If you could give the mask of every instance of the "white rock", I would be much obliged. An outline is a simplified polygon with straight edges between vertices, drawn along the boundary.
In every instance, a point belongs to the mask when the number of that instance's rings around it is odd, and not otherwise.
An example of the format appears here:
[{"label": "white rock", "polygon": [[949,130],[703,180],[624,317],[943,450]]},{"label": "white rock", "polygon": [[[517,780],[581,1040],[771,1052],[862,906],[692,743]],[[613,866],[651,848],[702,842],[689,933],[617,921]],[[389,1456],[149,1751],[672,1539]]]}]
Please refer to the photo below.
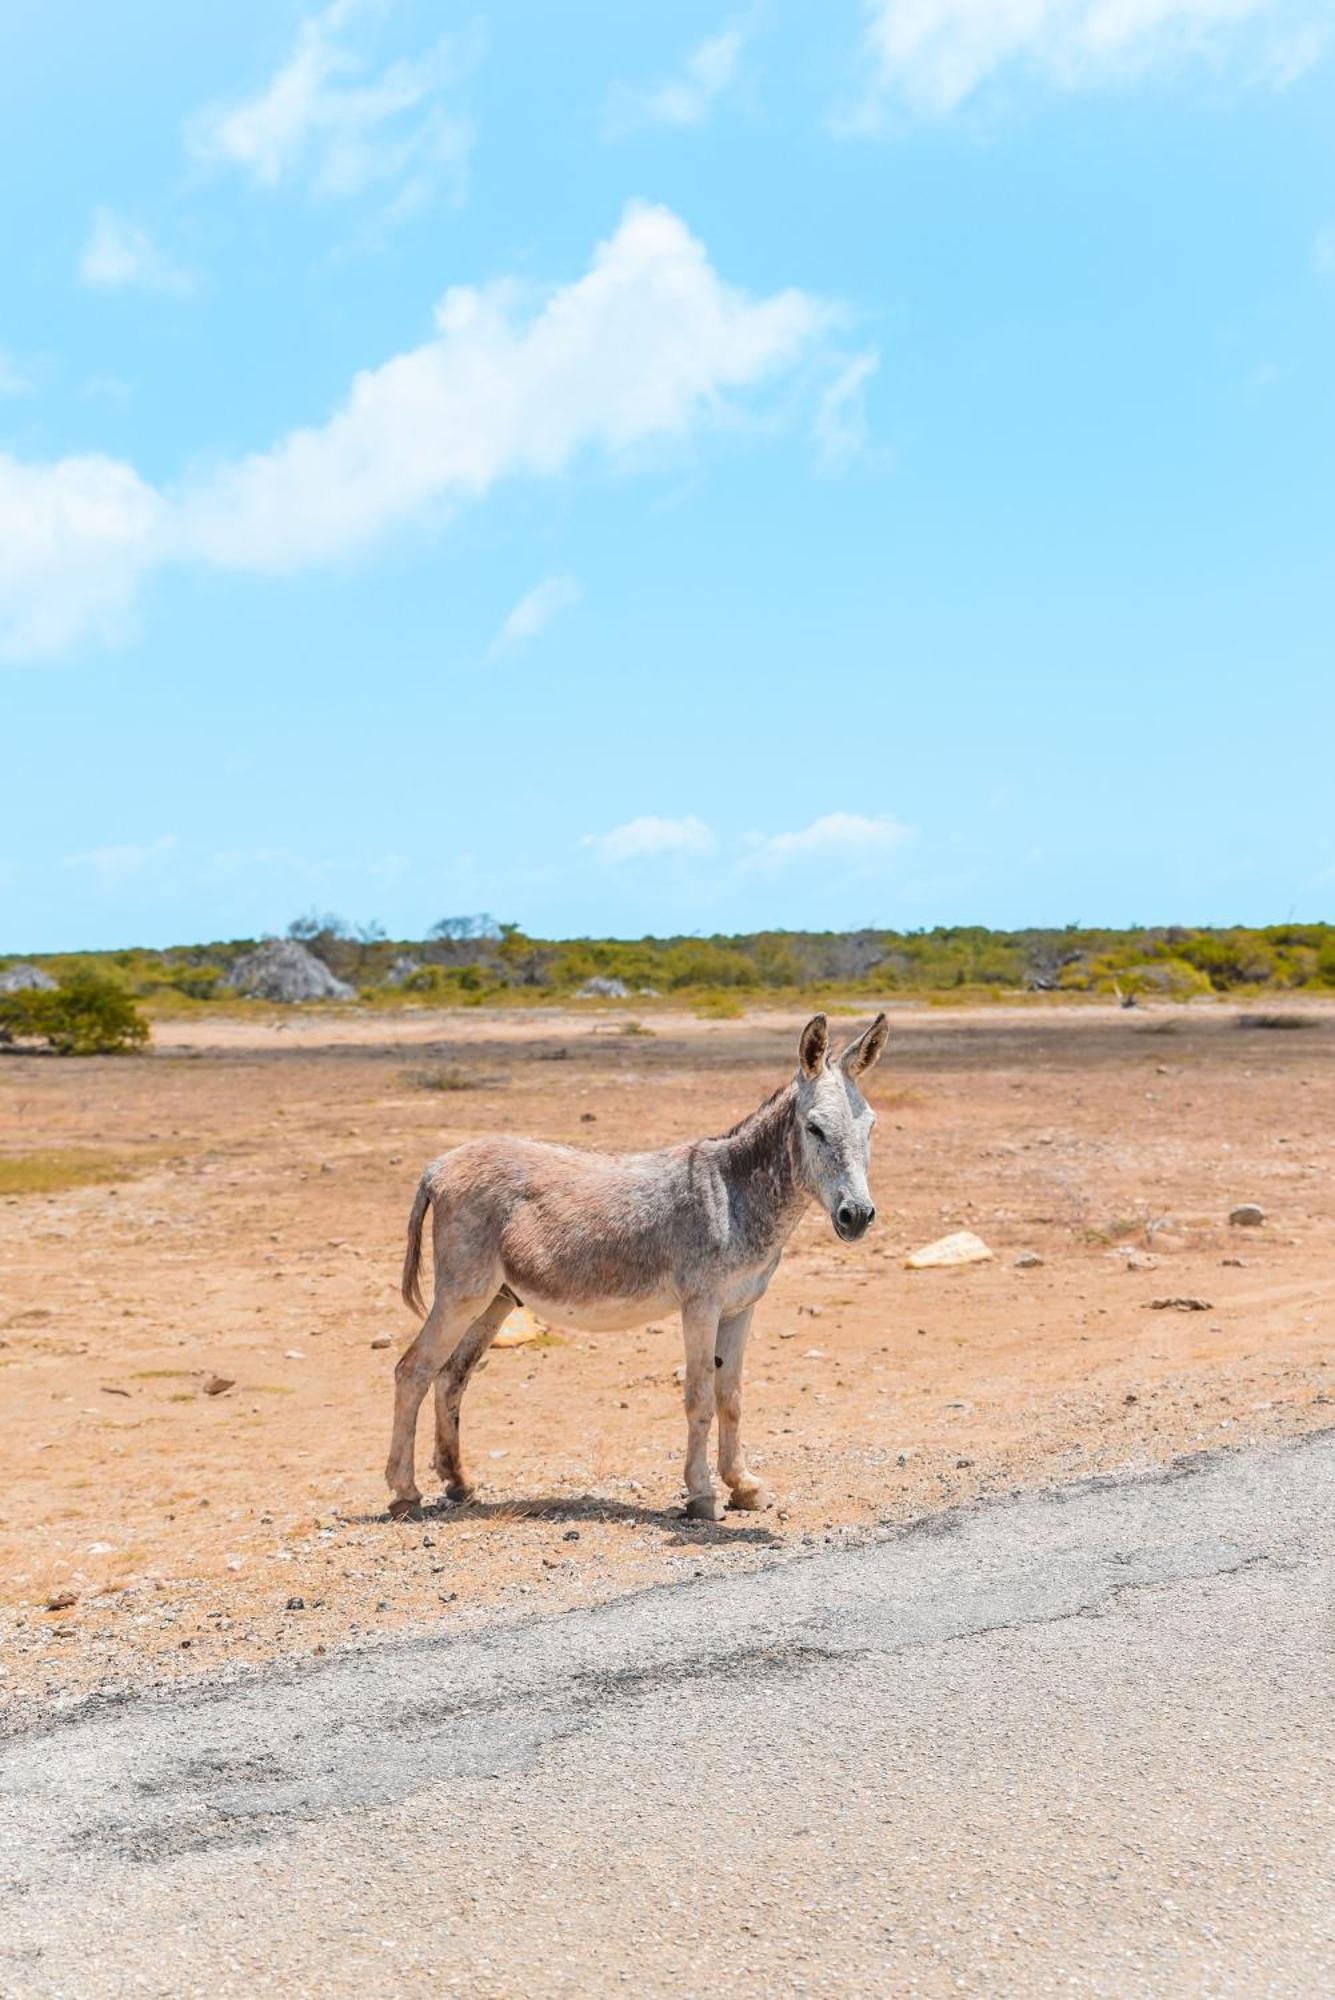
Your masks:
[{"label": "white rock", "polygon": [[917,1270],[924,1269],[958,1267],[991,1260],[994,1253],[976,1234],[966,1229],[949,1234],[913,1252],[904,1259],[905,1268]]}]

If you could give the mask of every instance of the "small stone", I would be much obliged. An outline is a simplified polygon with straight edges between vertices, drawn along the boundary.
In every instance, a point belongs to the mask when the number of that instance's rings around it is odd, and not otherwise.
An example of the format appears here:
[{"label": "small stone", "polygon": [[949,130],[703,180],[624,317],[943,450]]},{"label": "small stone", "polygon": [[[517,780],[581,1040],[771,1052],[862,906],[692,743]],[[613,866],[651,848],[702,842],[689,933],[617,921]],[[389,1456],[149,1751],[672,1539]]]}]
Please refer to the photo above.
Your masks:
[{"label": "small stone", "polygon": [[1226,1267],[1237,1268],[1245,1268],[1245,1260],[1239,1257],[1226,1257],[1221,1260],[1221,1264]]},{"label": "small stone", "polygon": [[1156,1310],[1203,1311],[1212,1310],[1211,1302],[1198,1297],[1187,1295],[1177,1295],[1153,1299],[1150,1306]]},{"label": "small stone", "polygon": [[290,1611],[304,1611],[306,1607],[305,1599],[298,1595],[292,1595],[286,1601],[285,1608]]},{"label": "small stone", "polygon": [[1231,1227],[1259,1227],[1266,1221],[1266,1213],[1259,1204],[1249,1202],[1236,1205],[1229,1211],[1228,1220]]},{"label": "small stone", "polygon": [[381,1350],[388,1349],[392,1344],[391,1339],[386,1336],[382,1336],[371,1339],[370,1346],[372,1350]]},{"label": "small stone", "polygon": [[203,1394],[212,1397],[220,1396],[236,1386],[234,1379],[222,1377],[214,1373],[203,1383]]},{"label": "small stone", "polygon": [[596,1114],[588,1111],[580,1113],[580,1122],[587,1123],[596,1122]]},{"label": "small stone", "polygon": [[1137,1403],[1139,1399],[1136,1393],[1132,1392],[1127,1392],[1124,1396],[1124,1404],[1129,1405],[1133,1405]]},{"label": "small stone", "polygon": [[562,1538],[566,1542],[574,1542],[580,1539],[580,1531],[574,1527],[566,1531]]},{"label": "small stone", "polygon": [[78,1602],[78,1592],[64,1591],[53,1595],[46,1600],[45,1609],[52,1612],[67,1609]]},{"label": "small stone", "polygon": [[1031,1250],[1026,1250],[1019,1253],[1014,1260],[1014,1267],[1018,1269],[1030,1269],[1042,1266],[1045,1261],[1041,1255]]}]

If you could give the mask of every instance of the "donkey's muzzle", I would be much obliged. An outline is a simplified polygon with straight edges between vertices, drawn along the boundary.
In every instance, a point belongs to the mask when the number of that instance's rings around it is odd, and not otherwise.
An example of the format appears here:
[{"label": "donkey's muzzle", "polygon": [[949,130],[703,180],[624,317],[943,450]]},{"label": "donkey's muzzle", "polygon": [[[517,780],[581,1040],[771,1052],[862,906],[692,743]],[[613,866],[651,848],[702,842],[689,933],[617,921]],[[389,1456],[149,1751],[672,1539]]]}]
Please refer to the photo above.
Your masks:
[{"label": "donkey's muzzle", "polygon": [[838,1204],[833,1216],[834,1226],[839,1237],[845,1241],[855,1241],[864,1235],[875,1217],[875,1209],[872,1204],[846,1199]]}]

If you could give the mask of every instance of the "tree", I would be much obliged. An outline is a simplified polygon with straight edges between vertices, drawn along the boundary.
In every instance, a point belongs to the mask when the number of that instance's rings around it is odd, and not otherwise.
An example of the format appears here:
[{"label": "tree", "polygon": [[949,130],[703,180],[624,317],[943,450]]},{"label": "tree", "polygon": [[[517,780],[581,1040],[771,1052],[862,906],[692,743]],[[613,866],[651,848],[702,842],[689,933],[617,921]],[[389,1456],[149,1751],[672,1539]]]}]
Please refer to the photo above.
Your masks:
[{"label": "tree", "polygon": [[444,942],[483,940],[494,941],[500,938],[504,930],[488,912],[479,914],[444,917],[429,928],[427,937]]},{"label": "tree", "polygon": [[104,975],[88,970],[72,973],[52,991],[24,991],[0,996],[0,1044],[29,1039],[42,1039],[53,1053],[64,1055],[118,1054],[143,1045],[148,1040],[149,1026],[122,985]]}]

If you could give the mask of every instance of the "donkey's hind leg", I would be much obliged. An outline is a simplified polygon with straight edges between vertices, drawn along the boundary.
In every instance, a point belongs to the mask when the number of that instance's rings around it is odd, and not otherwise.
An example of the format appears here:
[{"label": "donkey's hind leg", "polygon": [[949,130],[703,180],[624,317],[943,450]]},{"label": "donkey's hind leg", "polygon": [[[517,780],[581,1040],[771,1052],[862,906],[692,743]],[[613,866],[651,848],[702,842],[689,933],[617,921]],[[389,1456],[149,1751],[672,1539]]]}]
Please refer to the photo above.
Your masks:
[{"label": "donkey's hind leg", "polygon": [[432,1466],[446,1486],[446,1498],[457,1503],[471,1498],[475,1489],[465,1469],[460,1450],[459,1418],[461,1402],[472,1374],[516,1302],[508,1291],[502,1291],[473,1322],[452,1352],[435,1382],[436,1451]]},{"label": "donkey's hind leg", "polygon": [[418,1336],[403,1353],[396,1366],[392,1439],[385,1473],[392,1497],[389,1512],[396,1517],[413,1509],[421,1499],[414,1472],[416,1420],[424,1395],[474,1321],[482,1301],[475,1297],[464,1300],[439,1290]]}]

